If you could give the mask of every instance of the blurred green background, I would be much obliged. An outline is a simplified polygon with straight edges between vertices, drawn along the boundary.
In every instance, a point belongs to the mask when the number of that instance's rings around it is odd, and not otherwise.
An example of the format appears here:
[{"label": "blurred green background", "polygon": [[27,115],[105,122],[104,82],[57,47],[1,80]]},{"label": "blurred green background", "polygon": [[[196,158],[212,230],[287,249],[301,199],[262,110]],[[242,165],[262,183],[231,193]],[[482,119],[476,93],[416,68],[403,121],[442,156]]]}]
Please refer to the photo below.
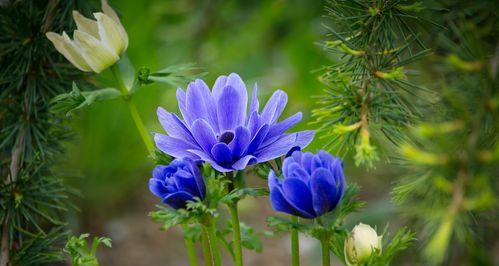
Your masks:
[{"label": "blurred green background", "polygon": [[[260,99],[267,99],[275,89],[283,89],[288,93],[289,99],[285,116],[302,110],[305,119],[294,129],[313,127],[309,123],[311,110],[314,106],[314,95],[320,94],[325,87],[317,79],[316,70],[332,62],[318,44],[325,36],[324,20],[322,16],[325,2],[303,0],[281,1],[212,1],[117,0],[109,2],[119,12],[130,39],[130,43],[127,54],[136,67],[146,66],[153,70],[174,64],[192,62],[206,71],[205,80],[211,87],[217,76],[234,72],[239,73],[250,89],[254,82],[258,82]],[[125,104],[120,99],[95,104],[78,113],[72,121],[77,134],[76,140],[69,144],[68,168],[82,178],[69,178],[69,182],[81,191],[82,197],[74,199],[81,211],[69,214],[74,232],[89,232],[93,235],[110,236],[113,240],[113,248],[99,251],[103,265],[186,265],[186,256],[179,231],[160,232],[158,224],[153,223],[147,215],[160,202],[149,193],[147,183],[153,165],[134,125]],[[351,161],[345,160],[347,182],[357,182],[370,190],[361,190],[360,197],[370,200],[362,217],[353,217],[352,222],[356,223],[360,221],[383,227],[393,211],[389,202],[389,184],[396,176],[384,171],[382,166],[366,175],[363,169],[356,169]],[[175,99],[175,88],[159,84],[144,87],[133,96],[149,132],[162,131],[156,119],[156,109],[159,105],[170,111],[178,111]],[[245,259],[248,265],[289,265],[289,242],[286,236],[264,239],[263,255],[247,250]],[[242,220],[261,230],[265,229],[265,216],[274,214],[265,197],[256,202],[252,199],[246,200],[242,207]],[[318,243],[311,239],[304,239],[302,243],[303,265],[314,265],[319,262],[320,250]],[[112,85],[111,73],[104,73],[97,78],[99,83]],[[322,146],[327,140],[316,138],[308,149],[314,151]],[[254,185],[265,186],[265,181],[253,180]]]}]

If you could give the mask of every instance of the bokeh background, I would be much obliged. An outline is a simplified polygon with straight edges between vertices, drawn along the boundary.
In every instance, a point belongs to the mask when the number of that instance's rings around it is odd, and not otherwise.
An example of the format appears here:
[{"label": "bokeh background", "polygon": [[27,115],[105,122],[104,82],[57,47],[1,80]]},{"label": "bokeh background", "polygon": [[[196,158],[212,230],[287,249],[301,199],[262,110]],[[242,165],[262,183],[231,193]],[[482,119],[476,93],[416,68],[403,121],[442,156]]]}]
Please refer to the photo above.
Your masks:
[{"label": "bokeh background", "polygon": [[[323,11],[325,2],[304,0],[282,1],[212,1],[116,0],[110,2],[120,14],[129,35],[130,43],[127,53],[135,66],[146,66],[153,70],[174,64],[192,62],[208,73],[203,77],[210,87],[219,75],[237,72],[244,80],[249,88],[257,81],[261,99],[267,99],[275,89],[284,89],[290,98],[284,115],[302,111],[305,119],[295,129],[312,128],[310,115],[315,103],[314,95],[320,94],[325,87],[317,79],[317,70],[333,62],[318,44],[325,38]],[[160,225],[153,222],[148,214],[160,202],[148,191],[147,184],[153,165],[142,142],[124,103],[119,100],[97,103],[75,115],[73,121],[76,137],[68,146],[69,152],[63,168],[68,169],[68,182],[81,191],[81,196],[73,199],[80,210],[68,214],[73,233],[88,232],[92,235],[108,236],[113,239],[113,249],[103,248],[98,251],[102,265],[187,265],[187,258],[180,231],[175,229],[165,232],[159,230]],[[398,227],[389,198],[390,184],[398,176],[380,165],[368,172],[354,167],[353,162],[345,160],[347,182],[356,182],[362,186],[360,197],[369,202],[360,216],[352,216],[349,221],[351,225],[360,221],[383,228],[389,220],[392,228]],[[156,116],[156,107],[161,106],[170,111],[178,111],[175,99],[176,88],[158,84],[145,87],[133,97],[150,132],[161,131]],[[262,255],[250,250],[245,252],[245,265],[289,265],[289,236],[283,235],[270,238],[263,236],[264,249]],[[266,230],[265,217],[274,214],[266,198],[255,199],[249,198],[241,203],[241,220],[261,231]],[[319,243],[309,237],[301,240],[302,265],[318,265],[320,257]],[[308,150],[316,151],[328,140],[316,138]],[[112,85],[110,73],[103,73],[96,82]],[[251,186],[266,186],[265,181],[250,176]],[[94,7],[100,6],[94,1]]]}]

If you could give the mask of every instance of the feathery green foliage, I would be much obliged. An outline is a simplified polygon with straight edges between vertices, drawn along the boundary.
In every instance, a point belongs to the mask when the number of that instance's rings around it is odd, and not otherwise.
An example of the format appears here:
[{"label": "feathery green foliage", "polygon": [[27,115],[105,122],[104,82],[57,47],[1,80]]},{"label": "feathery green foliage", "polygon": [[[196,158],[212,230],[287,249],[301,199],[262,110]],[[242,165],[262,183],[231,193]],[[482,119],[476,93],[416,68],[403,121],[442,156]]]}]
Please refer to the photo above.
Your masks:
[{"label": "feathery green foliage", "polygon": [[75,69],[57,52],[45,37],[45,32],[50,30],[59,31],[66,28],[72,27],[71,12],[76,6],[81,6],[79,1],[26,1],[10,1],[0,6],[0,169],[0,212],[1,236],[0,265],[45,265],[61,259],[60,250],[61,241],[65,238],[66,233],[61,227],[65,224],[60,215],[71,206],[66,197],[72,192],[51,169],[63,150],[61,142],[69,137],[68,129],[63,118],[50,112],[50,99],[60,93],[67,91],[73,81],[81,78],[81,73]]},{"label": "feathery green foliage", "polygon": [[409,5],[404,1],[395,0],[383,1],[372,1],[358,0],[352,1],[330,0],[326,8],[327,15],[331,22],[328,28],[330,40],[324,43],[324,49],[338,60],[336,64],[323,68],[320,80],[329,87],[318,99],[319,107],[312,112],[321,138],[329,139],[325,145],[336,153],[345,154],[354,149],[355,164],[371,166],[379,157],[377,143],[384,144],[386,139],[396,144],[400,143],[405,137],[401,130],[417,121],[420,115],[414,100],[422,93],[423,89],[408,81],[404,67],[426,55],[428,51],[420,40],[411,23],[422,23],[416,13],[421,10],[419,5]]},{"label": "feathery green foliage", "polygon": [[494,1],[484,1],[471,5],[466,1],[444,1],[439,12],[432,13],[446,29],[442,31],[434,31],[430,37],[436,53],[431,59],[433,64],[428,64],[425,75],[429,76],[435,72],[439,73],[437,85],[433,85],[441,95],[436,107],[425,114],[424,122],[411,130],[412,141],[401,145],[401,156],[413,173],[398,183],[393,192],[393,200],[402,206],[403,213],[411,217],[421,225],[419,229],[421,239],[425,245],[423,255],[427,263],[436,264],[447,263],[452,264],[468,260],[470,264],[493,264],[482,254],[477,254],[477,249],[492,252],[489,248],[480,244],[486,242],[489,235],[497,234],[497,229],[489,226],[496,223],[498,202],[497,195],[499,191],[497,181],[499,170],[499,84],[497,74],[497,68],[499,64],[499,34]]}]

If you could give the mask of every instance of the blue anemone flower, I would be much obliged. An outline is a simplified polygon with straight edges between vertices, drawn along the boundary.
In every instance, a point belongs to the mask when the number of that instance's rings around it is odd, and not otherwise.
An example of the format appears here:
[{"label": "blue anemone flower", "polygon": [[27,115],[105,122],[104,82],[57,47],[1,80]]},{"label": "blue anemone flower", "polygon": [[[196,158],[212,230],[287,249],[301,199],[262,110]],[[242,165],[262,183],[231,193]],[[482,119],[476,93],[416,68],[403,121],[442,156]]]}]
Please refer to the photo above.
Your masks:
[{"label": "blue anemone flower", "polygon": [[283,173],[283,180],[279,179],[273,171],[270,171],[268,181],[270,192],[270,200],[273,208],[277,211],[305,218],[315,218],[333,210],[338,204],[343,195],[345,186],[345,181],[343,173],[341,160],[332,156],[326,152],[321,150],[315,155],[309,152],[303,153],[300,151],[293,152],[291,156],[286,158],[283,163],[282,169]]},{"label": "blue anemone flower", "polygon": [[205,198],[206,190],[204,181],[200,171],[196,164],[190,158],[185,158],[181,159],[175,159],[167,166],[161,165],[156,167],[153,171],[153,175],[149,182],[149,189],[153,194],[162,199],[162,202],[175,209],[185,208],[188,201],[194,201],[196,197],[202,200]]},{"label": "blue anemone flower", "polygon": [[227,172],[244,169],[248,165],[268,161],[284,155],[295,146],[302,148],[308,145],[313,137],[313,131],[304,131],[293,133],[284,133],[290,128],[299,122],[303,116],[301,112],[279,122],[278,121],[287,103],[287,94],[283,91],[279,90],[274,93],[260,113],[257,95],[257,87],[255,83],[250,105],[248,110],[248,94],[245,84],[237,74],[233,73],[228,76],[219,76],[211,91],[204,81],[199,79],[189,84],[185,93],[180,87],[177,91],[177,99],[183,119],[179,118],[176,114],[168,112],[160,107],[157,112],[160,123],[169,135],[155,134],[156,146],[165,153],[177,158],[187,157],[208,162],[217,170],[221,172]]}]

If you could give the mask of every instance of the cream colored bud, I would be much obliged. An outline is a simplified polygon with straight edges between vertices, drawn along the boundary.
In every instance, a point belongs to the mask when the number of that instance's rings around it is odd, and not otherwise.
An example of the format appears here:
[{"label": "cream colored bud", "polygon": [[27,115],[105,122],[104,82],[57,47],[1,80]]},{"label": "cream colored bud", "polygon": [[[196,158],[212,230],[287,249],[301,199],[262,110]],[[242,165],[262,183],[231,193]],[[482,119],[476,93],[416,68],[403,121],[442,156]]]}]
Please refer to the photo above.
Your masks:
[{"label": "cream colored bud", "polygon": [[47,38],[53,43],[58,52],[59,52],[76,67],[83,71],[92,71],[99,73],[112,65],[120,59],[120,55],[125,52],[128,46],[128,36],[117,15],[109,5],[106,0],[102,0],[102,6],[103,12],[94,13],[95,20],[86,18],[77,11],[73,11],[73,17],[78,28],[74,32],[72,41],[66,33],[60,35],[50,31],[46,33]]},{"label": "cream colored bud", "polygon": [[368,261],[373,251],[378,250],[380,253],[382,249],[381,239],[382,241],[382,236],[378,236],[375,230],[371,226],[364,224],[360,223],[354,227],[350,235],[345,242],[344,246],[345,260],[349,266],[355,266],[362,265]]}]

